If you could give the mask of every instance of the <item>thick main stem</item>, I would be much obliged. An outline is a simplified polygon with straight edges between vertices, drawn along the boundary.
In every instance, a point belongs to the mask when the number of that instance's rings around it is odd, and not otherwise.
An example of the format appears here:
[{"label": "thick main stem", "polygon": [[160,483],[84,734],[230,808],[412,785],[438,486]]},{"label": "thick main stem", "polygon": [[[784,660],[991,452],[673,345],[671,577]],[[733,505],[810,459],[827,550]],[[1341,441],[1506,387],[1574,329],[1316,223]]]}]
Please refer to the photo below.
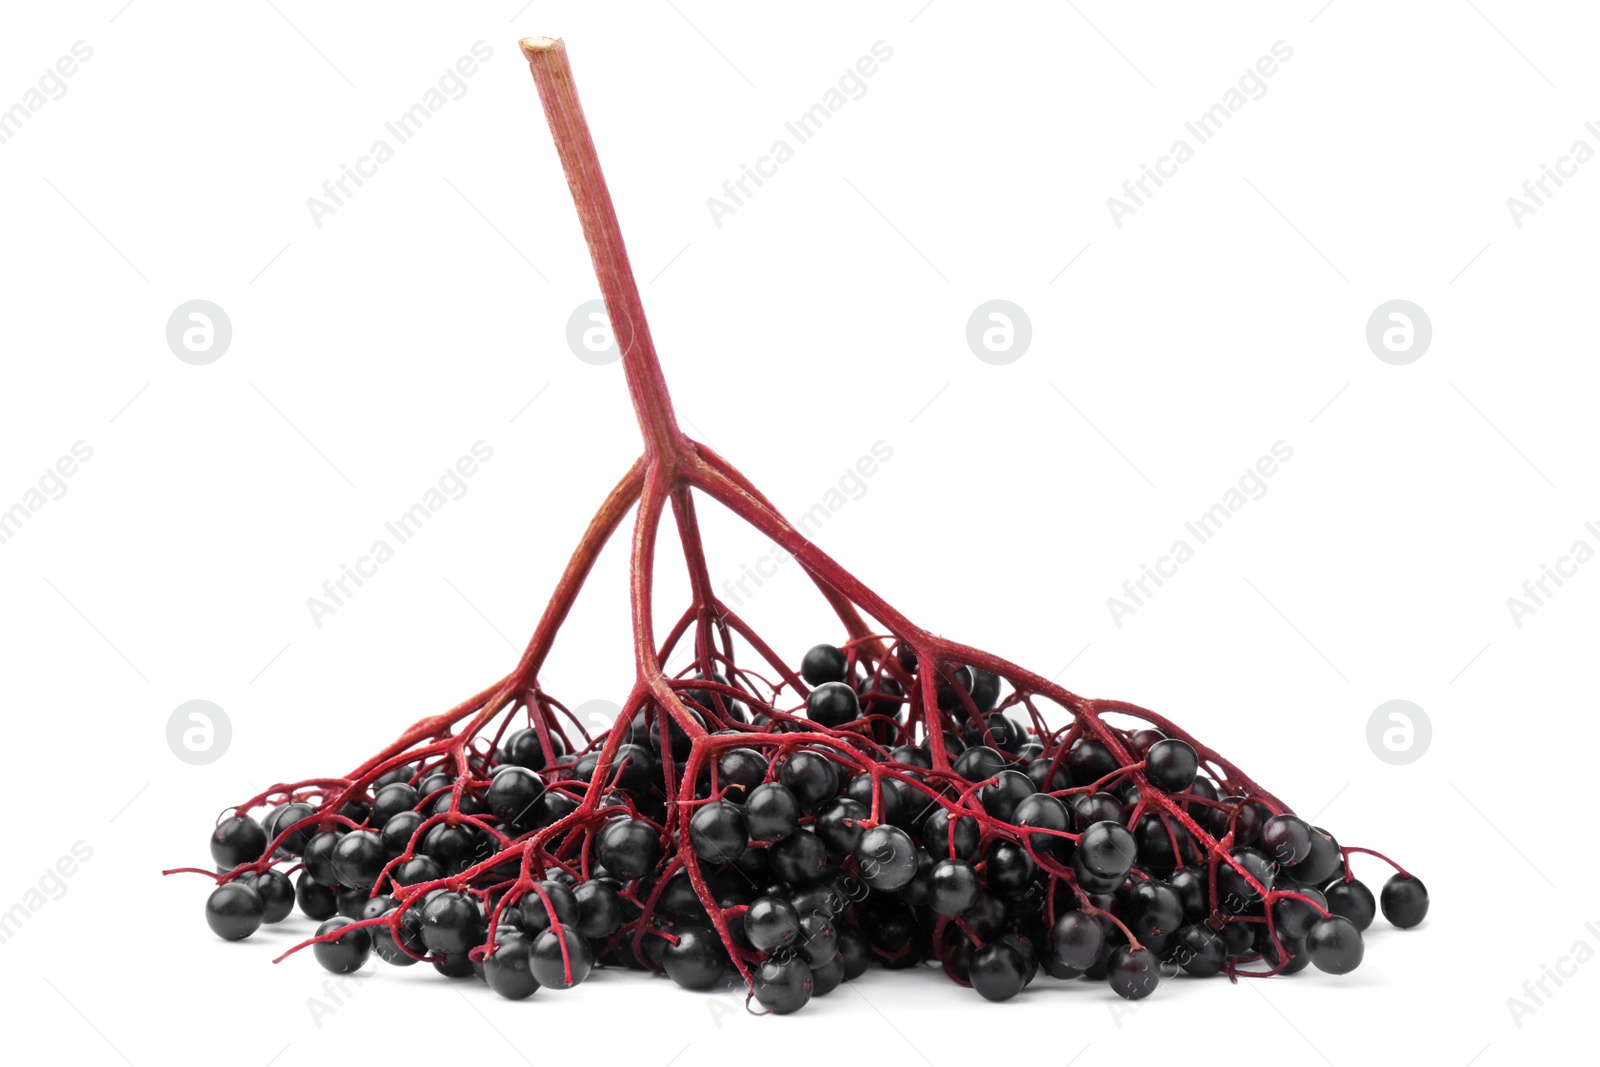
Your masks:
[{"label": "thick main stem", "polygon": [[576,90],[563,41],[538,36],[519,42],[528,60],[581,223],[622,360],[633,405],[645,439],[647,454],[672,467],[685,449],[655,350],[624,242],[599,161]]}]

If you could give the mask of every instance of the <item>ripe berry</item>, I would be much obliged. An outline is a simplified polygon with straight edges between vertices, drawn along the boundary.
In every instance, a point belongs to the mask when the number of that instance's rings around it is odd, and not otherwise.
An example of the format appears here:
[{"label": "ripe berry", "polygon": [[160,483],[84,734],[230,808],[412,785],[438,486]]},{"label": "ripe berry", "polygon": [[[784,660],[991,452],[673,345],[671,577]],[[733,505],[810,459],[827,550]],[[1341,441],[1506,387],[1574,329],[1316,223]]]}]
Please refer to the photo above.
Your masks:
[{"label": "ripe berry", "polygon": [[596,837],[596,852],[600,862],[612,876],[626,881],[641,878],[653,870],[661,855],[660,837],[656,829],[644,820],[624,818],[608,821]]},{"label": "ripe berry", "polygon": [[[1071,829],[1071,817],[1065,804],[1057,798],[1046,793],[1034,792],[1020,799],[1012,813],[1012,819],[1020,826],[1065,832]],[[1059,858],[1065,855],[1072,843],[1065,838],[1043,833],[1027,834],[1027,841],[1035,853]]]},{"label": "ripe berry", "polygon": [[1387,880],[1380,894],[1380,904],[1385,918],[1396,927],[1404,929],[1414,927],[1422,922],[1428,912],[1429,900],[1426,888],[1421,881],[1413,876],[1397,873]]},{"label": "ripe berry", "polygon": [[756,841],[776,841],[793,833],[799,822],[800,804],[792,792],[780,783],[768,782],[757,787],[750,793],[745,806],[750,838]]},{"label": "ripe berry", "polygon": [[503,766],[495,775],[485,798],[486,808],[505,823],[525,825],[531,822],[536,805],[545,792],[542,778],[532,770],[514,765]]},{"label": "ripe berry", "polygon": [[805,1005],[812,995],[814,980],[809,966],[798,956],[783,958],[771,958],[763,962],[754,974],[753,993],[758,1002],[772,1014],[781,1015],[793,1013]]},{"label": "ripe berry", "polygon": [[1168,738],[1155,742],[1146,754],[1144,768],[1146,776],[1152,784],[1169,793],[1180,793],[1189,788],[1195,781],[1199,766],[1197,754],[1191,745],[1179,739]]},{"label": "ripe berry", "polygon": [[472,899],[459,893],[443,892],[421,905],[421,940],[430,952],[451,956],[465,956],[470,949],[482,943],[485,931],[483,914]]},{"label": "ripe berry", "polygon": [[969,865],[959,860],[945,859],[934,864],[929,876],[929,892],[928,905],[936,914],[951,917],[962,916],[976,902],[979,890],[978,876]]},{"label": "ripe berry", "polygon": [[[350,974],[365,964],[372,951],[372,938],[368,928],[357,928],[337,936],[330,940],[316,943],[313,947],[315,958],[324,969],[336,974]],[[352,920],[344,917],[333,917],[322,923],[316,932],[319,937],[351,925]]]},{"label": "ripe berry", "polygon": [[711,802],[696,810],[690,821],[690,833],[691,845],[696,855],[709,862],[722,863],[735,861],[745,849],[749,837],[744,810],[737,805],[724,800]]},{"label": "ripe berry", "polygon": [[1293,814],[1281,814],[1272,817],[1263,824],[1259,836],[1257,847],[1282,868],[1302,863],[1310,856],[1312,849],[1312,832],[1310,826]]},{"label": "ripe berry", "polygon": [[1177,943],[1169,953],[1169,959],[1177,963],[1184,972],[1193,977],[1210,977],[1220,972],[1227,956],[1227,949],[1223,938],[1209,927],[1199,924],[1191,924],[1181,928],[1176,939]]},{"label": "ripe berry", "polygon": [[1105,941],[1105,929],[1099,920],[1081,911],[1071,911],[1059,917],[1050,931],[1049,948],[1052,958],[1063,966],[1079,971],[1085,971],[1092,967],[1100,955]]},{"label": "ripe berry", "polygon": [[595,879],[579,884],[572,892],[578,908],[577,928],[586,938],[608,938],[619,929],[623,918],[622,903],[615,889],[605,881]]},{"label": "ripe berry", "polygon": [[904,831],[894,826],[877,826],[867,831],[863,836],[859,852],[860,872],[864,881],[873,888],[888,892],[899,890],[909,884],[917,871],[917,851],[910,838]]},{"label": "ripe berry", "polygon": [[719,983],[727,965],[727,956],[718,937],[713,931],[698,927],[679,927],[674,932],[677,941],[668,944],[663,951],[662,963],[667,976],[683,988],[697,991],[711,989]]},{"label": "ripe berry", "polygon": [[803,809],[811,811],[838,794],[840,782],[837,765],[820,753],[802,750],[789,757],[784,763],[779,773],[779,782],[792,793]]},{"label": "ripe berry", "polygon": [[210,837],[210,852],[217,865],[224,870],[230,870],[240,864],[260,859],[268,843],[266,831],[261,824],[248,815],[237,814],[217,824]]},{"label": "ripe berry", "polygon": [[842,682],[847,678],[848,661],[845,653],[837,647],[827,644],[818,644],[807,651],[802,660],[800,672],[803,679],[808,685],[817,686],[832,682]]},{"label": "ripe berry", "polygon": [[1118,822],[1102,821],[1089,826],[1083,833],[1073,856],[1073,865],[1098,880],[1113,879],[1118,883],[1128,874],[1136,857],[1136,845],[1132,834]]},{"label": "ripe berry", "polygon": [[851,686],[842,681],[828,681],[814,688],[806,699],[806,713],[808,718],[822,726],[835,729],[860,718],[861,710],[857,694]]},{"label": "ripe berry", "polygon": [[252,873],[241,876],[237,881],[251,887],[262,898],[264,909],[262,922],[266,924],[274,924],[287,918],[294,908],[295,894],[293,885],[283,872],[274,869],[259,873]]},{"label": "ripe berry", "polygon": [[1003,942],[992,942],[975,953],[969,968],[969,979],[974,989],[988,1001],[1005,1001],[1019,994],[1026,983],[1027,963],[1013,947]]},{"label": "ripe berry", "polygon": [[319,921],[327,919],[337,914],[337,901],[334,889],[315,881],[308,871],[302,870],[295,883],[295,894],[296,902],[302,912],[310,918]]},{"label": "ripe berry", "polygon": [[1134,949],[1125,944],[1113,950],[1110,956],[1107,977],[1112,988],[1118,995],[1130,1000],[1139,1000],[1150,995],[1159,983],[1159,961],[1148,949]]},{"label": "ripe berry", "polygon": [[234,881],[217,886],[206,900],[205,911],[207,923],[218,936],[226,940],[235,941],[250,937],[262,924],[265,910],[263,900],[250,886]]},{"label": "ripe berry", "polygon": [[773,952],[796,941],[800,934],[800,921],[798,911],[787,900],[773,896],[764,896],[751,903],[744,917],[745,935],[756,950],[763,952]]},{"label": "ripe berry", "polygon": [[364,889],[370,888],[379,878],[386,860],[385,852],[380,835],[372,831],[355,831],[346,835],[336,843],[332,856],[332,866],[338,885]]},{"label": "ripe berry", "polygon": [[538,990],[539,983],[532,973],[529,943],[521,936],[508,934],[499,938],[494,952],[485,957],[483,963],[484,977],[489,987],[502,997],[514,1000],[524,999]]},{"label": "ripe berry", "polygon": [[1345,881],[1340,877],[1329,883],[1324,889],[1328,910],[1351,920],[1359,932],[1368,929],[1377,912],[1377,903],[1368,887],[1359,880]]},{"label": "ripe berry", "polygon": [[1333,974],[1347,974],[1360,964],[1364,952],[1362,935],[1353,922],[1341,916],[1332,916],[1315,922],[1305,939],[1306,950],[1313,964],[1322,971]]},{"label": "ripe berry", "polygon": [[531,972],[540,984],[555,990],[568,989],[582,982],[588,975],[593,963],[593,956],[588,944],[574,928],[563,928],[560,938],[553,929],[547,929],[534,940],[529,951]]}]

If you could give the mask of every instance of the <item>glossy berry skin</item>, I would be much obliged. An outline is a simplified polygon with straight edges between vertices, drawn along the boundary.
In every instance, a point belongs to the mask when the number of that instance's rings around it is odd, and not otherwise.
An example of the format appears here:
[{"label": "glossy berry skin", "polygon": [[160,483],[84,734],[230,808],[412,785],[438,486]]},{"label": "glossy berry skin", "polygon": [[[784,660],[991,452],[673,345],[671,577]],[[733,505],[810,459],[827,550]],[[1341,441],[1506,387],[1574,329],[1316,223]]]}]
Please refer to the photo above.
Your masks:
[{"label": "glossy berry skin", "polygon": [[445,892],[431,898],[421,906],[421,939],[429,952],[449,956],[465,956],[468,951],[483,942],[485,931],[484,918],[476,903],[464,894]]},{"label": "glossy berry skin", "polygon": [[861,712],[858,695],[852,687],[841,680],[825,682],[813,689],[806,699],[806,715],[811,721],[832,729],[836,729],[860,718]]},{"label": "glossy berry skin", "polygon": [[337,900],[335,890],[316,881],[311,877],[309,871],[301,871],[295,883],[295,900],[301,911],[310,918],[320,921],[331,917],[337,914]]},{"label": "glossy berry skin", "polygon": [[990,891],[1015,899],[1028,894],[1035,884],[1034,877],[1038,869],[1033,859],[1022,846],[1010,841],[999,840],[990,845],[985,858],[985,880]]},{"label": "glossy berry skin", "polygon": [[536,806],[544,793],[544,782],[538,774],[526,768],[513,765],[503,767],[495,775],[485,797],[485,803],[489,811],[504,822],[518,826],[530,825]]},{"label": "glossy berry skin", "polygon": [[1186,866],[1173,874],[1168,883],[1178,895],[1183,907],[1185,918],[1192,922],[1200,922],[1210,916],[1209,893],[1209,875],[1205,866]]},{"label": "glossy berry skin", "polygon": [[820,838],[808,828],[801,828],[794,833],[771,845],[767,850],[772,873],[781,880],[794,884],[807,884],[820,880],[828,870],[827,850]]},{"label": "glossy berry skin", "polygon": [[[1309,904],[1299,899],[1290,897],[1277,897],[1272,908],[1274,923],[1281,936],[1297,939],[1304,939],[1316,923],[1323,918],[1322,914]],[[1326,908],[1328,903],[1321,891],[1309,886],[1295,886],[1292,891],[1299,896],[1315,902]]]},{"label": "glossy berry skin", "polygon": [[1216,881],[1219,909],[1228,914],[1239,914],[1250,910],[1261,904],[1262,898],[1257,886],[1271,891],[1277,872],[1265,855],[1252,848],[1236,848],[1231,852],[1232,857],[1254,880],[1254,885],[1229,863],[1218,863]]},{"label": "glossy berry skin", "polygon": [[1118,995],[1130,1000],[1139,1000],[1150,995],[1159,984],[1159,961],[1148,949],[1135,949],[1123,944],[1112,951],[1109,961],[1107,979],[1112,988]]},{"label": "glossy berry skin", "polygon": [[924,847],[936,858],[952,858],[975,861],[978,856],[981,842],[980,828],[976,820],[966,815],[959,815],[955,818],[953,832],[950,811],[942,806],[936,806],[923,821],[921,830]]},{"label": "glossy berry skin", "polygon": [[1101,879],[1114,879],[1119,883],[1129,872],[1136,857],[1136,845],[1133,835],[1120,823],[1102,820],[1084,830],[1073,856],[1073,866]]},{"label": "glossy berry skin", "polygon": [[530,938],[551,927],[551,908],[555,913],[555,918],[564,926],[581,927],[582,908],[574,892],[565,886],[553,881],[546,880],[536,883],[536,889],[530,889],[519,901],[518,908],[521,927]]},{"label": "glossy berry skin", "polygon": [[993,777],[1007,767],[1007,761],[1003,755],[995,749],[984,745],[977,745],[963,751],[954,759],[953,768],[956,773],[970,782],[979,782]]},{"label": "glossy berry skin", "polygon": [[798,912],[790,902],[780,897],[764,896],[751,903],[744,917],[746,936],[755,949],[762,952],[773,952],[787,945],[793,944],[800,936],[800,920]]},{"label": "glossy berry skin", "polygon": [[1092,967],[1100,956],[1105,940],[1105,929],[1097,918],[1080,911],[1071,911],[1060,916],[1050,931],[1048,942],[1051,957],[1061,965],[1082,972]]},{"label": "glossy berry skin", "polygon": [[205,907],[206,920],[212,931],[225,940],[234,941],[249,937],[262,925],[265,908],[261,897],[250,887],[237,881],[217,886],[207,899]]},{"label": "glossy berry skin", "polygon": [[[370,956],[372,949],[372,937],[368,928],[357,928],[335,937],[331,940],[319,942],[313,945],[313,952],[318,963],[325,969],[336,974],[349,974],[362,967]],[[316,933],[320,937],[351,925],[352,920],[344,917],[335,917],[327,920],[319,926]]]},{"label": "glossy berry skin", "polygon": [[810,964],[813,981],[813,997],[825,996],[833,991],[846,980],[846,963],[842,955],[836,953],[832,959],[819,964]]},{"label": "glossy berry skin", "polygon": [[1415,927],[1426,917],[1429,905],[1429,899],[1425,884],[1413,876],[1397,873],[1389,878],[1380,893],[1380,905],[1385,918],[1396,927],[1403,929]]},{"label": "glossy berry skin", "polygon": [[601,829],[596,838],[596,853],[601,863],[611,875],[623,880],[634,880],[651,872],[661,857],[661,846],[657,830],[642,820],[624,818],[611,820]]},{"label": "glossy berry skin", "polygon": [[1309,825],[1293,814],[1279,814],[1268,819],[1261,828],[1256,847],[1282,868],[1299,864],[1309,858],[1312,847],[1312,831]]},{"label": "glossy berry skin", "polygon": [[891,892],[904,888],[917,874],[917,850],[908,835],[896,826],[877,826],[867,831],[863,836],[858,856],[861,877],[871,888]]},{"label": "glossy berry skin", "polygon": [[415,788],[404,782],[393,782],[380,787],[374,795],[369,820],[371,825],[381,830],[389,820],[400,813],[414,809],[421,799]]},{"label": "glossy berry skin", "polygon": [[811,812],[838,794],[840,779],[837,765],[819,753],[808,751],[799,751],[785,761],[779,773],[779,782],[792,793],[803,809]]},{"label": "glossy berry skin", "polygon": [[1188,789],[1195,781],[1199,766],[1198,757],[1192,745],[1179,739],[1167,738],[1155,742],[1149,749],[1145,757],[1144,774],[1152,784],[1168,793],[1180,793]]},{"label": "glossy berry skin", "polygon": [[235,815],[219,823],[213,831],[210,840],[210,852],[217,865],[224,870],[230,870],[238,865],[260,859],[268,843],[267,834],[261,824],[248,815]]},{"label": "glossy berry skin", "polygon": [[744,803],[750,792],[762,783],[769,767],[769,760],[755,749],[741,747],[728,750],[721,755],[718,764],[719,780],[725,791],[725,798],[734,803]]},{"label": "glossy berry skin", "polygon": [[[385,927],[371,927],[373,953],[385,962],[395,966],[410,966],[418,962],[416,958],[402,949],[396,940],[394,931]],[[426,949],[420,939],[420,912],[414,907],[400,919],[400,940],[417,955],[426,954]],[[393,897],[381,896],[366,900],[359,917],[365,919],[374,918],[389,914],[398,909],[398,903]]]},{"label": "glossy berry skin", "polygon": [[1119,768],[1118,761],[1103,744],[1097,741],[1083,741],[1076,744],[1069,752],[1064,762],[1068,775],[1074,786],[1083,786],[1098,782]]},{"label": "glossy berry skin", "polygon": [[323,831],[313,836],[307,844],[303,854],[305,869],[313,879],[323,885],[332,886],[338,884],[338,877],[332,862],[333,852],[344,835],[342,831]]},{"label": "glossy berry skin", "polygon": [[847,677],[848,661],[845,653],[837,647],[826,644],[818,644],[807,651],[802,660],[800,672],[802,678],[808,685],[817,686],[832,682],[843,683]]},{"label": "glossy berry skin", "polygon": [[283,872],[274,869],[257,874],[246,874],[237,880],[251,887],[261,897],[264,906],[263,923],[272,924],[282,921],[290,915],[295,903],[295,891],[292,883]]},{"label": "glossy berry skin", "polygon": [[405,886],[444,878],[444,869],[430,856],[419,854],[408,860],[395,866],[390,872],[391,879],[396,886]]},{"label": "glossy berry skin", "polygon": [[[1065,804],[1059,799],[1046,793],[1033,792],[1019,800],[1012,814],[1012,818],[1019,826],[1036,827],[1044,830],[1067,831],[1071,830],[1071,816]],[[1027,840],[1035,853],[1042,855],[1060,857],[1071,847],[1071,842],[1064,838],[1042,833],[1028,835]]]},{"label": "glossy berry skin", "polygon": [[1223,925],[1220,931],[1229,957],[1241,957],[1251,953],[1254,937],[1251,923],[1235,921]]},{"label": "glossy berry skin", "polygon": [[771,1013],[777,1015],[790,1014],[805,1006],[813,992],[814,980],[809,966],[798,956],[782,958],[771,958],[763,962],[754,973],[753,990],[756,1000]]},{"label": "glossy berry skin", "polygon": [[1350,919],[1359,932],[1369,927],[1377,912],[1377,903],[1369,888],[1359,880],[1345,881],[1341,878],[1329,883],[1324,890],[1328,909],[1332,912]]},{"label": "glossy berry skin", "polygon": [[673,931],[676,941],[667,944],[663,952],[663,968],[670,979],[685,989],[701,991],[713,988],[720,982],[727,965],[727,957],[717,936],[713,931],[698,927],[679,927]]},{"label": "glossy berry skin", "polygon": [[1306,950],[1313,965],[1327,973],[1341,975],[1354,970],[1362,961],[1364,950],[1361,933],[1350,920],[1341,916],[1332,916],[1320,920],[1313,925],[1305,939]]},{"label": "glossy berry skin", "polygon": [[860,824],[869,817],[869,807],[850,797],[838,797],[828,803],[819,813],[813,827],[814,832],[821,838],[832,855],[840,856],[856,852],[866,829]]},{"label": "glossy berry skin", "polygon": [[381,838],[385,848],[386,858],[395,859],[404,853],[416,831],[425,819],[420,812],[409,810],[391,815],[386,821],[380,833]]},{"label": "glossy berry skin", "polygon": [[1025,773],[1015,770],[1005,769],[996,773],[994,783],[980,787],[977,796],[985,811],[999,820],[1010,822],[1018,805],[1025,799],[1037,792],[1032,781]]},{"label": "glossy berry skin", "polygon": [[554,990],[568,989],[582,982],[588,975],[593,963],[593,956],[588,944],[574,928],[564,928],[560,938],[553,929],[547,929],[534,940],[529,952],[532,973],[540,984]]},{"label": "glossy berry skin", "polygon": [[800,814],[800,805],[792,792],[784,786],[775,782],[767,782],[751,791],[745,805],[750,839],[758,841],[777,841],[793,833],[797,826]]},{"label": "glossy berry skin", "polygon": [[385,850],[380,835],[372,831],[354,831],[341,838],[333,849],[332,864],[337,883],[343,886],[366,889],[371,887],[378,879],[386,862]]},{"label": "glossy berry skin", "polygon": [[814,967],[825,964],[837,957],[839,950],[839,942],[836,928],[827,915],[815,912],[807,912],[801,916],[798,949],[801,956],[810,965]]},{"label": "glossy berry skin", "polygon": [[1321,884],[1344,870],[1343,858],[1338,842],[1322,828],[1312,827],[1310,835],[1310,850],[1306,859],[1288,868],[1287,873],[1297,881],[1306,884]]},{"label": "glossy berry skin", "polygon": [[[297,823],[316,814],[315,809],[309,804],[297,801],[279,806],[269,813],[264,823],[264,827],[270,840],[287,831]],[[284,855],[299,856],[312,836],[317,832],[314,823],[292,831],[285,839],[280,847]]]},{"label": "glossy berry skin", "polygon": [[745,850],[748,839],[748,829],[744,808],[725,800],[704,804],[696,810],[690,821],[690,842],[694,852],[700,859],[713,863],[729,863],[737,859]]},{"label": "glossy berry skin", "polygon": [[1174,947],[1169,951],[1168,959],[1176,962],[1185,973],[1192,977],[1210,977],[1220,973],[1227,957],[1227,947],[1222,936],[1203,925],[1195,924],[1182,927],[1178,933]]},{"label": "glossy berry skin", "polygon": [[580,933],[589,938],[608,938],[619,929],[623,920],[622,902],[611,885],[599,880],[590,880],[577,886],[572,892],[578,907],[578,919],[576,925]]},{"label": "glossy berry skin", "polygon": [[969,967],[968,978],[974,990],[989,1001],[1005,1001],[1019,994],[1026,983],[1027,967],[1026,962],[1013,947],[1003,942],[992,942],[976,952]]},{"label": "glossy berry skin", "polygon": [[539,983],[532,973],[529,944],[523,937],[507,933],[498,937],[495,951],[484,958],[483,964],[484,978],[491,989],[502,997],[513,1000],[525,999],[539,989]]},{"label": "glossy berry skin", "polygon": [[979,890],[978,876],[968,864],[959,860],[945,859],[934,864],[929,876],[928,906],[937,914],[948,917],[957,917],[964,914],[976,903]]}]

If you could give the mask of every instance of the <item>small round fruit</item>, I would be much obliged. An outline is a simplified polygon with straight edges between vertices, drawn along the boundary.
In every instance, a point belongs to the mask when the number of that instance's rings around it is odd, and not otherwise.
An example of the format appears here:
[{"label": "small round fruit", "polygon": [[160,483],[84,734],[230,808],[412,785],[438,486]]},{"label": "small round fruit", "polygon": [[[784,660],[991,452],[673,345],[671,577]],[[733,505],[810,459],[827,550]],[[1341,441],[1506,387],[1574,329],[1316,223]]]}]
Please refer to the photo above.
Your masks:
[{"label": "small round fruit", "polygon": [[588,975],[593,963],[592,953],[588,944],[575,929],[564,927],[559,939],[553,929],[547,929],[536,938],[529,951],[531,968],[534,977],[541,985],[558,990],[567,989],[582,982]]},{"label": "small round fruit", "polygon": [[1105,931],[1098,919],[1080,911],[1072,911],[1060,916],[1050,931],[1049,950],[1054,960],[1063,966],[1086,972],[1100,957],[1105,938]]},{"label": "small round fruit", "polygon": [[989,944],[975,953],[969,968],[969,980],[976,991],[988,1001],[1005,1001],[1019,994],[1026,984],[1027,968],[1026,963],[1011,945],[998,941]]},{"label": "small round fruit", "polygon": [[1151,783],[1168,793],[1181,793],[1192,785],[1197,775],[1199,766],[1197,754],[1190,744],[1179,739],[1168,738],[1156,742],[1150,747],[1145,757],[1145,774]]},{"label": "small round fruit", "polygon": [[1341,915],[1351,920],[1359,931],[1363,931],[1369,927],[1377,912],[1377,903],[1368,887],[1359,880],[1345,881],[1339,878],[1328,884],[1324,890],[1328,909],[1335,914]]},{"label": "small round fruit", "polygon": [[848,661],[845,653],[837,647],[827,644],[819,644],[809,649],[803,658],[800,672],[802,677],[808,685],[817,686],[832,682],[842,683],[846,679],[848,668]]},{"label": "small round fruit", "polygon": [[746,937],[755,949],[762,952],[774,952],[783,947],[794,943],[800,936],[800,921],[798,912],[792,904],[780,897],[764,896],[751,903],[743,918]]},{"label": "small round fruit", "polygon": [[657,829],[641,819],[622,818],[612,820],[603,827],[597,836],[596,849],[600,862],[612,876],[624,880],[634,880],[644,876],[653,870],[661,855],[660,839]]},{"label": "small round fruit", "polygon": [[[373,941],[369,928],[356,928],[326,941],[320,941],[313,945],[313,952],[319,964],[325,969],[336,974],[349,974],[363,966],[371,954]],[[351,925],[353,921],[340,915],[324,921],[317,929],[316,936],[321,937]]]},{"label": "small round fruit", "polygon": [[858,854],[862,879],[872,888],[888,892],[898,891],[908,885],[916,875],[918,866],[917,850],[908,834],[896,826],[875,826],[863,835]]},{"label": "small round fruit", "polygon": [[719,983],[727,965],[727,956],[718,938],[712,931],[699,927],[680,927],[673,931],[676,941],[668,944],[663,952],[663,967],[669,978],[685,989],[701,991],[713,988]]},{"label": "small round fruit", "polygon": [[1133,949],[1129,946],[1123,945],[1114,949],[1110,957],[1107,975],[1108,982],[1117,994],[1129,1000],[1138,1000],[1148,996],[1154,991],[1159,983],[1159,961],[1148,949]]},{"label": "small round fruit", "polygon": [[242,876],[239,881],[255,890],[264,903],[263,923],[272,924],[282,921],[290,915],[295,903],[295,892],[293,884],[283,872],[274,869]]},{"label": "small round fruit", "polygon": [[230,870],[240,864],[260,859],[268,842],[266,831],[259,822],[248,815],[238,814],[222,821],[214,828],[210,840],[210,853],[219,867]]},{"label": "small round fruit", "polygon": [[250,937],[262,924],[266,908],[261,897],[253,888],[238,881],[218,885],[206,900],[205,911],[207,923],[218,936],[226,940],[235,941]]},{"label": "small round fruit", "polygon": [[1305,940],[1306,949],[1313,964],[1323,972],[1339,975],[1349,973],[1360,964],[1364,953],[1363,940],[1360,932],[1352,921],[1342,916],[1335,915],[1320,920],[1313,925]]},{"label": "small round fruit", "polygon": [[803,1007],[812,996],[814,981],[809,965],[797,956],[782,958],[770,958],[762,963],[754,974],[753,993],[758,1002],[772,1014],[783,1015],[792,1013]]},{"label": "small round fruit", "polygon": [[519,936],[508,934],[498,937],[495,951],[484,958],[484,978],[492,990],[504,998],[515,1000],[524,999],[538,990],[540,984],[531,971],[530,947],[527,941]]},{"label": "small round fruit", "polygon": [[858,696],[853,688],[842,680],[825,682],[811,691],[806,700],[806,715],[812,721],[827,728],[836,729],[860,718],[861,712]]},{"label": "small round fruit", "polygon": [[1422,922],[1428,912],[1429,900],[1426,888],[1420,879],[1410,875],[1397,873],[1388,879],[1380,893],[1380,905],[1385,918],[1396,927],[1404,929],[1415,927]]}]

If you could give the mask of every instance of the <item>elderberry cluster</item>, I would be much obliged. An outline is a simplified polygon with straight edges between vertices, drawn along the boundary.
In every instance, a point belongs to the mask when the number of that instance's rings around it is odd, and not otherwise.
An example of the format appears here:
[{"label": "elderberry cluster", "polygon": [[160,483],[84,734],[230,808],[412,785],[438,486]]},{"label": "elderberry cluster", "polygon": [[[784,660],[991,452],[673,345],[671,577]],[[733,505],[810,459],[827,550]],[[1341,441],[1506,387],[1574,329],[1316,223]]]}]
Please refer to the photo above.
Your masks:
[{"label": "elderberry cluster", "polygon": [[540,719],[456,760],[444,755],[394,766],[328,804],[318,790],[290,791],[259,820],[240,809],[216,826],[210,845],[220,876],[205,913],[217,935],[236,941],[299,910],[321,923],[311,943],[318,962],[338,974],[360,969],[372,954],[401,968],[425,960],[446,977],[479,977],[508,999],[578,985],[596,965],[663,972],[680,986],[703,991],[740,976],[765,1010],[788,1014],[876,966],[897,970],[933,963],[990,1001],[1014,998],[1039,975],[1106,983],[1123,998],[1145,998],[1166,978],[1352,971],[1363,959],[1362,933],[1380,910],[1398,928],[1418,925],[1429,908],[1424,884],[1404,871],[1389,878],[1376,901],[1333,836],[1256,794],[1188,740],[1152,727],[1117,726],[1097,716],[1051,731],[1024,692],[1007,693],[999,676],[961,663],[921,667],[904,644],[881,658],[819,644],[798,665],[804,704],[781,710],[783,686],[762,690],[749,675],[696,672],[672,684],[694,730],[656,701],[581,747]]}]

